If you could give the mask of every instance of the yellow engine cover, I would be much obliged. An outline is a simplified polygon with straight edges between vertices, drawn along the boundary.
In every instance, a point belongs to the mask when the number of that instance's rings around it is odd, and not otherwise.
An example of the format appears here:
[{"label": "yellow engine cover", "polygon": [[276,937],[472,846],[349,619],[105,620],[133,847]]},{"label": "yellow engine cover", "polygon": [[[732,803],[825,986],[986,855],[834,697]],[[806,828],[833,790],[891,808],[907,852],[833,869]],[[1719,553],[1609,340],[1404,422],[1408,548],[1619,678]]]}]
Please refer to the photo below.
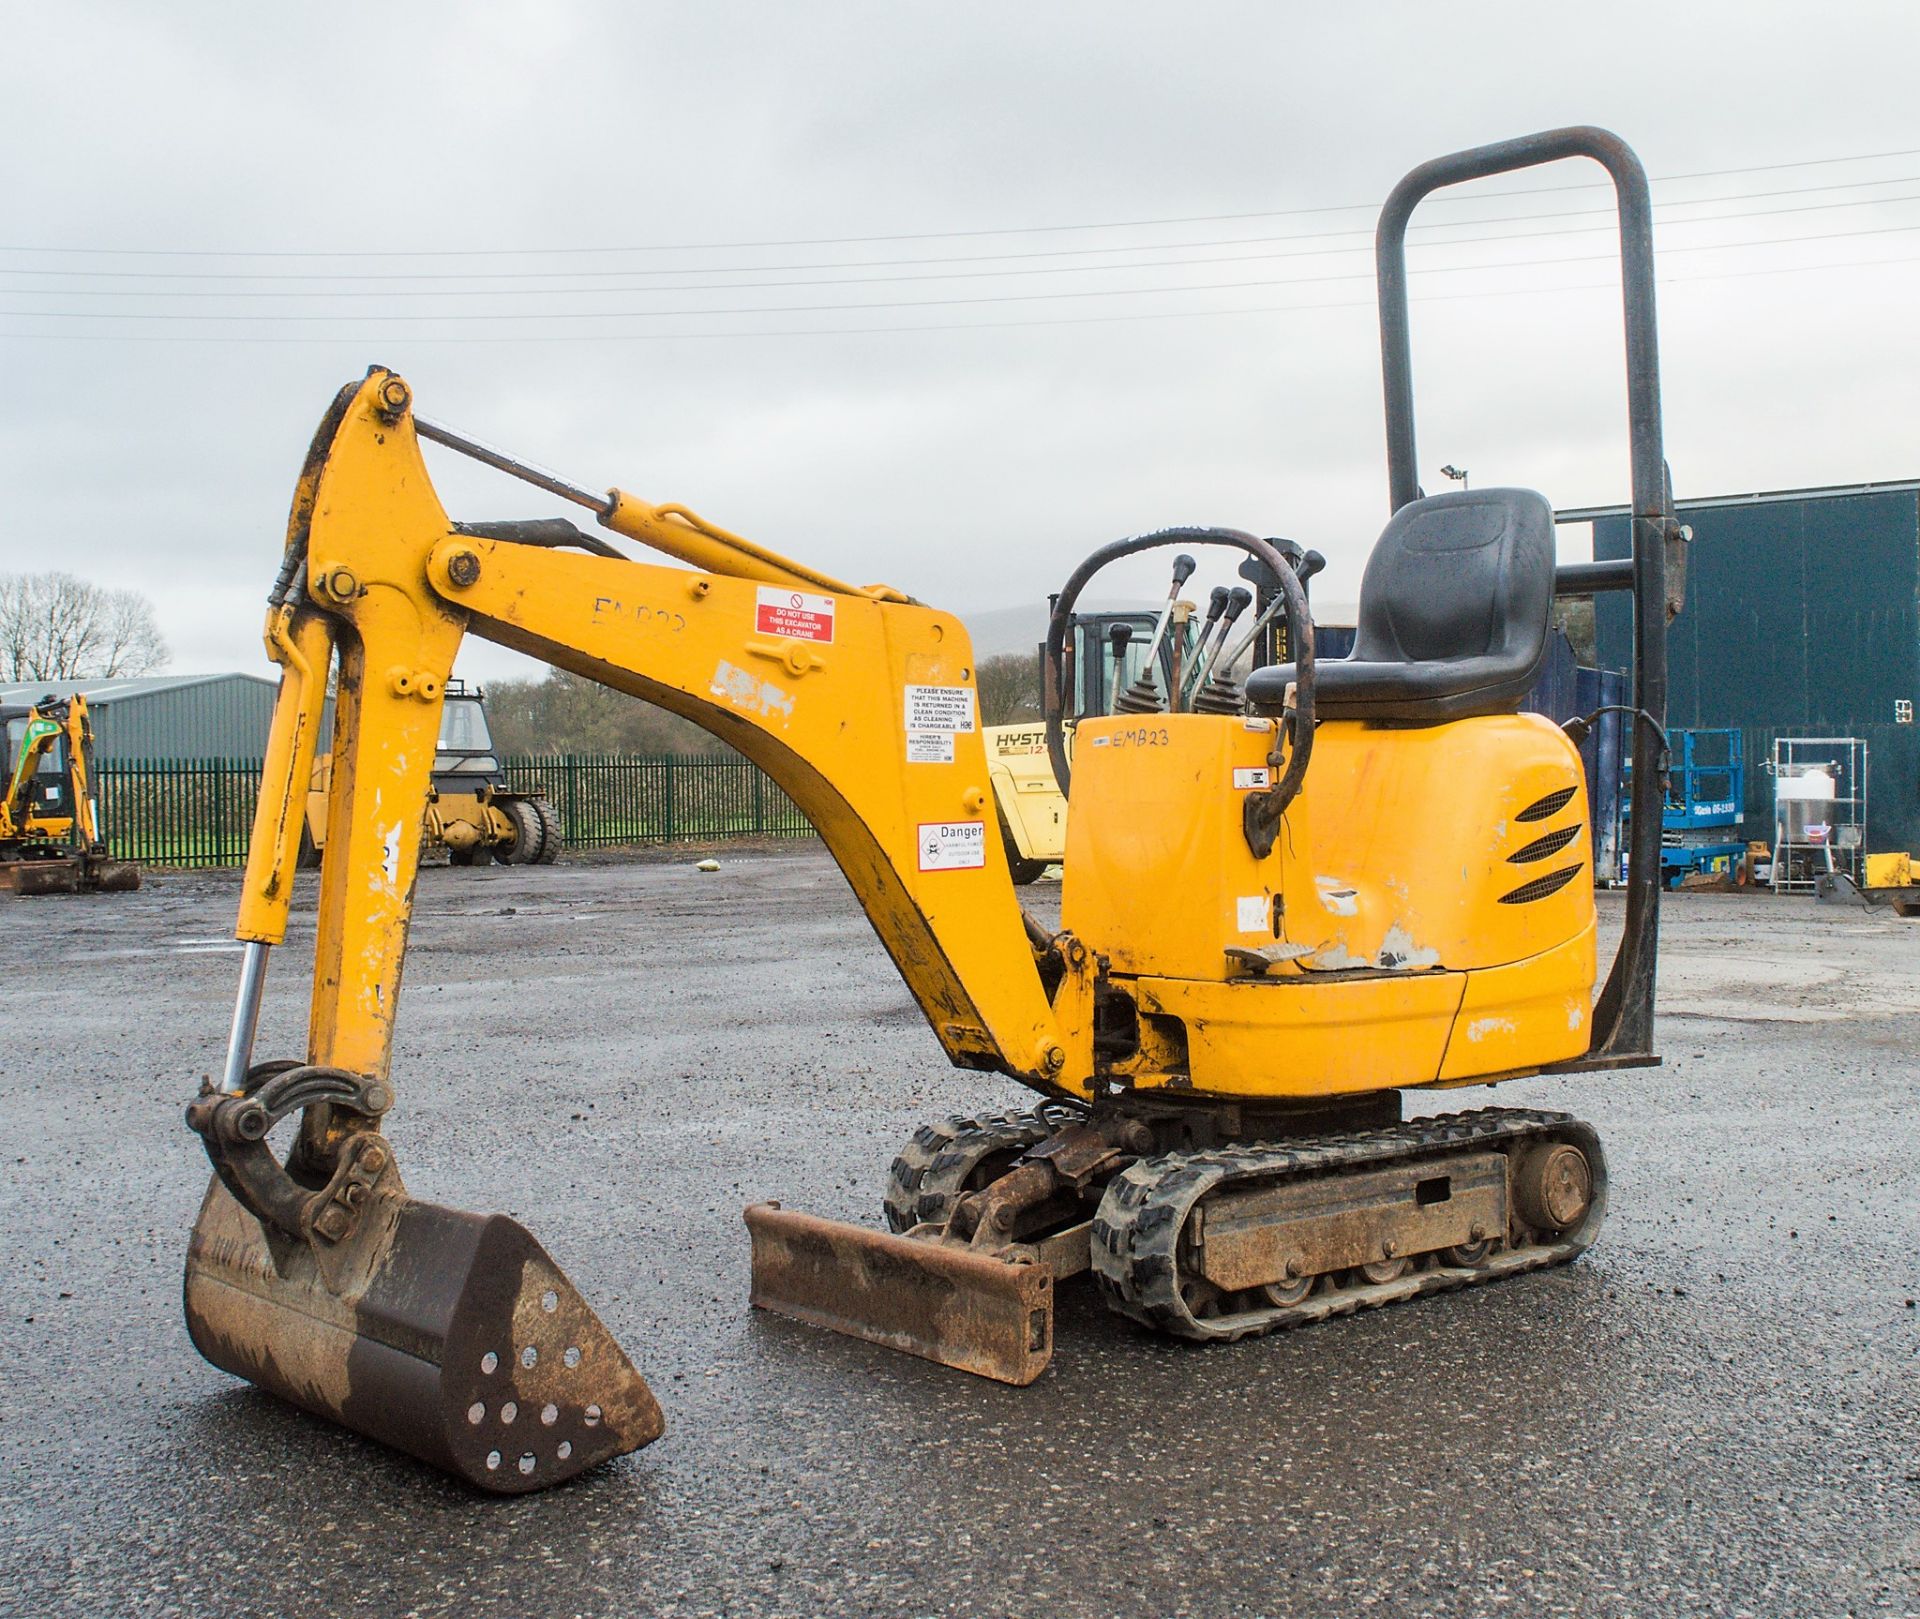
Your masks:
[{"label": "yellow engine cover", "polygon": [[1498,715],[1412,729],[1330,721],[1319,726],[1305,787],[1288,812],[1270,856],[1255,860],[1241,829],[1244,800],[1265,788],[1270,722],[1184,714],[1085,720],[1076,741],[1062,923],[1103,959],[1110,986],[1132,996],[1141,1018],[1139,1051],[1114,1063],[1111,1077],[1136,1086],[1175,1085],[1222,1097],[1305,1096],[1481,1080],[1584,1054],[1595,969],[1595,922],[1582,762],[1563,732],[1540,715]]}]

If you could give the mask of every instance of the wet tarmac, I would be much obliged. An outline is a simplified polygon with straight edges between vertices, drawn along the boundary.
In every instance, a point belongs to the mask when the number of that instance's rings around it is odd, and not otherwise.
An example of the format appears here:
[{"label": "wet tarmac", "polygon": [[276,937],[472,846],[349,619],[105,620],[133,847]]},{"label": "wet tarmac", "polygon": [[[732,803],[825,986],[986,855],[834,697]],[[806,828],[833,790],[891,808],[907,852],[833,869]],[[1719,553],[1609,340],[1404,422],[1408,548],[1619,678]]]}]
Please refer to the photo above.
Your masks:
[{"label": "wet tarmac", "polygon": [[[645,1370],[668,1414],[661,1442],[556,1492],[495,1501],[242,1386],[195,1355],[179,1316],[180,1264],[206,1165],[178,1110],[219,1056],[235,973],[231,874],[161,876],[136,896],[12,901],[0,907],[0,1132],[8,1162],[0,1187],[0,1613],[27,1615],[1033,1615],[1920,1615],[1920,922],[1753,896],[1678,895],[1663,938],[1663,1069],[1507,1085],[1492,1100],[1570,1108],[1598,1124],[1613,1164],[1612,1215],[1596,1249],[1576,1266],[1270,1339],[1205,1350],[1153,1339],[1105,1313],[1081,1283],[1063,1285],[1054,1368],[1016,1391],[748,1311],[742,1204],[757,1197],[877,1224],[885,1165],[922,1118],[1022,1100],[1008,1083],[950,1072],[830,861],[805,846],[724,856],[711,876],[682,860],[424,873],[396,1059],[392,1134],[414,1195],[521,1218],[546,1244]],[[300,1050],[310,915],[275,964],[259,1055]],[[1476,1090],[1423,1100],[1421,1112],[1489,1101]]]}]

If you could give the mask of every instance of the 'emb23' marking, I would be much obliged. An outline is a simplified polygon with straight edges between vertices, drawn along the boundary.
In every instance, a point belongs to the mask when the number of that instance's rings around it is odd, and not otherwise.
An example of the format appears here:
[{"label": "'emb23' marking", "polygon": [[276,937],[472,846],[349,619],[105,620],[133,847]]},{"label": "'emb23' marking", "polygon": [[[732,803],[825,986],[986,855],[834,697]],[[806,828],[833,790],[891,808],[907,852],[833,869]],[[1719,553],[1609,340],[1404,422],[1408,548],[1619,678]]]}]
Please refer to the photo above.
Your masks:
[{"label": "'emb23' marking", "polygon": [[631,620],[637,628],[657,627],[676,635],[685,629],[687,621],[682,614],[664,609],[650,608],[644,604],[627,604],[617,599],[601,596],[594,599],[592,618],[596,622],[603,622],[609,618],[625,618]]}]

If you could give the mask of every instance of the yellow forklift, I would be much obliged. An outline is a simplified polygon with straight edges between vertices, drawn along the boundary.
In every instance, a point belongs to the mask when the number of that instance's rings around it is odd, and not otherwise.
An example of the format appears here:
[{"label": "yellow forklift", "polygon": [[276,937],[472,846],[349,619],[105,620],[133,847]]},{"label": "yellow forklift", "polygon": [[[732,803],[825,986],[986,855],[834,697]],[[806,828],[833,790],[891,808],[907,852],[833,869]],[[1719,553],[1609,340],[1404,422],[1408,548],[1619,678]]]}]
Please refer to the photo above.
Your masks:
[{"label": "yellow forklift", "polygon": [[63,698],[50,694],[28,709],[0,710],[8,749],[9,770],[4,796],[0,796],[0,891],[24,895],[82,892],[128,892],[140,887],[140,872],[134,862],[114,859],[100,831],[92,784],[92,730],[85,697],[78,693]]},{"label": "yellow forklift", "polygon": [[[1058,926],[1024,915],[1005,863],[977,714],[972,650],[960,619],[889,586],[850,584],[732,533],[689,510],[544,474],[419,414],[403,378],[377,367],[339,392],[313,439],[297,488],[266,638],[283,672],[235,932],[245,947],[224,1065],[187,1111],[214,1170],[188,1246],[184,1306],[193,1341],[214,1365],[494,1492],[539,1490],[660,1435],[661,1407],[613,1335],[524,1226],[411,1197],[381,1124],[400,1094],[389,1068],[444,686],[463,638],[473,633],[690,717],[763,767],[811,818],[953,1066],[997,1073],[1038,1095],[1027,1113],[928,1124],[901,1149],[881,1198],[889,1229],[824,1219],[766,1201],[747,1208],[754,1305],[1008,1383],[1031,1383],[1054,1353],[1054,1287],[1088,1274],[1107,1307],[1149,1330],[1203,1343],[1231,1341],[1512,1278],[1576,1259],[1599,1235],[1609,1190],[1598,1132],[1566,1113],[1524,1106],[1405,1117],[1407,1093],[1652,1064],[1667,627],[1682,540],[1663,470],[1648,184],[1633,152],[1606,131],[1572,127],[1462,153],[1418,167],[1391,194],[1377,232],[1391,512],[1365,569],[1353,655],[1319,662],[1305,593],[1292,565],[1264,538],[1220,526],[1163,529],[1099,547],[1056,599],[1046,646],[1047,751],[1072,806]],[[1525,488],[1422,494],[1415,459],[1403,242],[1413,205],[1435,188],[1576,156],[1602,164],[1620,201],[1633,518],[1632,561],[1556,566],[1552,507]],[[1207,680],[1203,700],[1083,719],[1067,761],[1062,666],[1076,601],[1099,568],[1145,551],[1202,549],[1262,561],[1281,595],[1288,661]],[[1635,618],[1633,855],[1620,949],[1601,970],[1583,767],[1573,735],[1519,706],[1543,659],[1555,595],[1628,592]],[[260,1061],[253,1048],[270,953],[285,935],[307,780],[333,662],[341,672],[305,1047]],[[570,523],[456,524],[440,504],[422,454],[429,441],[522,479],[680,565],[642,561]]]}]

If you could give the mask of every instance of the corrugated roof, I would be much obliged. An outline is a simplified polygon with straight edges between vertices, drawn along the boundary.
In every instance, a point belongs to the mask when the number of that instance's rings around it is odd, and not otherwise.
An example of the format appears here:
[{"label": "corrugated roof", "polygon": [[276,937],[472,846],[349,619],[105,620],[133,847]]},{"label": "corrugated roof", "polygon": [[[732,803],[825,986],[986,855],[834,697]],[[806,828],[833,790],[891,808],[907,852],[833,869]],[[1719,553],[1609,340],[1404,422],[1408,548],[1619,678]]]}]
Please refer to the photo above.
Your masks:
[{"label": "corrugated roof", "polygon": [[79,691],[91,704],[106,704],[118,699],[150,695],[223,681],[244,680],[271,687],[275,682],[263,676],[240,671],[187,675],[163,675],[98,679],[0,683],[0,706],[30,705],[45,695],[67,696]]}]

